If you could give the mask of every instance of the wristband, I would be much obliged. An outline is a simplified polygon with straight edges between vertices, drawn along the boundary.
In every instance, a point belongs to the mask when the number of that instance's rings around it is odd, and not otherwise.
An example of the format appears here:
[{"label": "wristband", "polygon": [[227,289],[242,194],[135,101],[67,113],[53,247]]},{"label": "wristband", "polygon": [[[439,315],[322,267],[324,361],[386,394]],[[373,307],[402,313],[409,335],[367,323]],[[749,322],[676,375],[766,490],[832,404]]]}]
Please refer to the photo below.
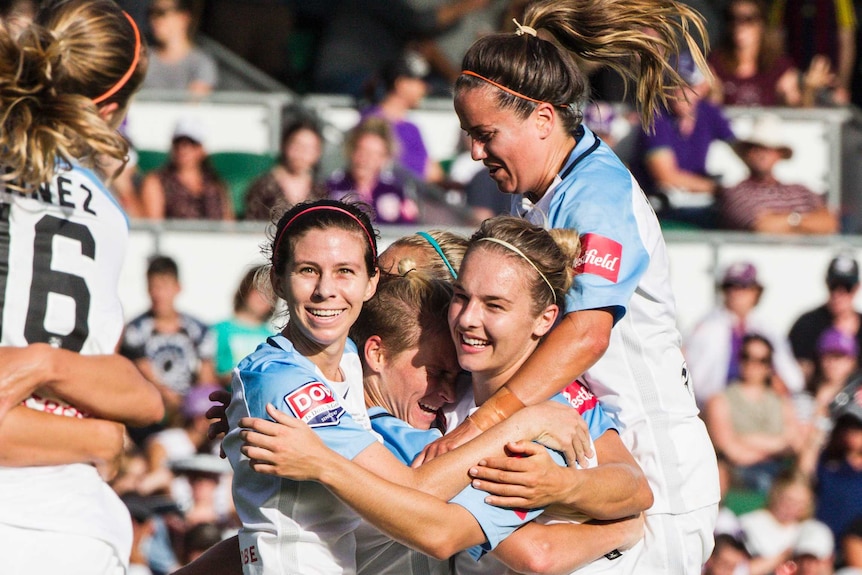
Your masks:
[{"label": "wristband", "polygon": [[481,431],[485,431],[494,425],[504,420],[516,412],[525,407],[524,403],[504,385],[477,410],[467,418]]}]

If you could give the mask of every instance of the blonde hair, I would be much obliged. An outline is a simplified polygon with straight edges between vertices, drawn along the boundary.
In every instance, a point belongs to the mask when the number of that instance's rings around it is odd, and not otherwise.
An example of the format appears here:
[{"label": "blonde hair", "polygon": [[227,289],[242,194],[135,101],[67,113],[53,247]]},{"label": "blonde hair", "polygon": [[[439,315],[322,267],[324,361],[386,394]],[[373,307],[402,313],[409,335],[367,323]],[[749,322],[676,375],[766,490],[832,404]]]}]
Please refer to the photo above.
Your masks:
[{"label": "blonde hair", "polygon": [[[531,99],[569,107],[559,111],[566,129],[573,131],[583,119],[580,107],[588,97],[587,81],[572,56],[617,70],[628,83],[635,83],[638,107],[643,125],[650,128],[659,109],[664,106],[675,89],[688,86],[672,64],[685,46],[706,77],[711,77],[704,55],[691,33],[693,28],[706,46],[707,37],[702,17],[694,10],[675,0],[537,0],[527,5],[524,15],[524,26],[537,30],[539,35],[506,33],[490,35],[477,40],[464,56],[462,69],[473,72]],[[500,106],[512,109],[523,118],[537,106],[533,101],[499,90]],[[482,79],[462,74],[456,82],[456,92],[489,84]]]},{"label": "blonde hair", "polygon": [[[389,248],[405,248],[420,252],[427,256],[424,260],[427,264],[420,266],[417,260],[409,257],[400,259],[397,269],[389,272],[403,275],[414,270],[422,273],[431,278],[449,282],[454,278],[442,258],[427,239],[416,233],[399,238],[391,243]],[[468,239],[454,232],[443,230],[429,230],[425,232],[436,242],[442,253],[455,271],[459,269],[468,245]]]},{"label": "blonde hair", "polygon": [[420,273],[408,273],[403,276],[382,277],[374,296],[364,304],[359,317],[350,329],[350,336],[361,349],[367,339],[373,335],[380,337],[387,354],[392,357],[406,350],[418,346],[422,333],[448,333],[447,313],[453,290],[448,282],[430,278]]},{"label": "blonde hair", "polygon": [[[520,261],[531,278],[531,296],[534,312],[539,313],[548,306],[555,303],[562,304],[574,278],[574,269],[575,263],[580,254],[581,246],[577,232],[570,229],[557,229],[549,231],[520,218],[509,216],[497,216],[484,221],[471,238],[465,259],[472,251],[479,248],[492,251]],[[520,253],[515,252],[505,246],[485,239],[499,240],[517,248]],[[521,258],[526,258],[529,262],[523,262]]]},{"label": "blonde hair", "polygon": [[3,113],[0,131],[0,164],[5,170],[0,180],[13,189],[25,190],[37,187],[53,177],[59,161],[68,163],[77,162],[98,169],[100,154],[124,161],[128,148],[126,140],[102,118],[93,100],[110,92],[129,71],[136,57],[140,59],[127,81],[100,104],[115,103],[122,112],[146,75],[146,60],[134,52],[137,45],[142,53],[146,48],[137,42],[134,25],[112,0],[58,0],[48,3],[40,10],[35,21],[15,41],[0,23],[0,109]]}]

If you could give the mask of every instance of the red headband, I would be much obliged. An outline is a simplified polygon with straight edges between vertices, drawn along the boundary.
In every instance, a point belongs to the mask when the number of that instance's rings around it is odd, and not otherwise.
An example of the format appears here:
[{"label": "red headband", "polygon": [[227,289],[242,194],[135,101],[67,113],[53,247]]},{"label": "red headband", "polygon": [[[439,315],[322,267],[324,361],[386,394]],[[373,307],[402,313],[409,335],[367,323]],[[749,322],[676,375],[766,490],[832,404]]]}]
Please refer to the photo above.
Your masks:
[{"label": "red headband", "polygon": [[[539,104],[548,102],[532,98],[487,78],[475,72],[468,70],[462,70],[461,74],[476,77],[514,96]],[[570,105],[560,104],[550,104],[563,109],[568,109]]]},{"label": "red headband", "polygon": [[313,206],[301,211],[292,217],[284,226],[276,239],[274,246],[273,257],[277,254],[282,239],[285,232],[294,221],[299,217],[312,211],[327,210],[339,212],[347,215],[358,223],[365,233],[372,251],[375,262],[377,255],[372,235],[360,219],[355,215],[349,211],[338,206],[322,205],[317,206]]},{"label": "red headband", "polygon": [[139,61],[141,48],[141,37],[140,32],[133,18],[127,12],[123,11],[124,16],[127,18],[134,32],[135,40],[135,50],[133,59],[129,68],[125,74],[105,93],[93,99],[93,104],[98,104],[104,101],[113,95],[123,87],[128,81],[136,69]]}]

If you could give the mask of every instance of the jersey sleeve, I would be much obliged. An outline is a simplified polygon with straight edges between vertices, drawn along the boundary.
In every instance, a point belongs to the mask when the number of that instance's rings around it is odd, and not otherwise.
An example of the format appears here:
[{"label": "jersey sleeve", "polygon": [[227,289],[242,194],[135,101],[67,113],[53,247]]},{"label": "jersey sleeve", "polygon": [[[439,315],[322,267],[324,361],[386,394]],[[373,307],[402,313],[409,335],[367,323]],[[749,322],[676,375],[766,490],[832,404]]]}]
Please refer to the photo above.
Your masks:
[{"label": "jersey sleeve", "polygon": [[[485,503],[486,492],[468,486],[453,498],[450,502],[465,508],[477,520],[487,540],[482,544],[471,547],[466,550],[469,555],[477,561],[483,556],[497,547],[499,543],[520,527],[536,518],[543,512],[543,508],[533,509],[521,509],[498,507]],[[558,452],[548,449],[550,455],[559,466],[566,466],[565,461],[562,455]]]},{"label": "jersey sleeve", "polygon": [[587,168],[576,176],[587,181],[601,182],[602,194],[583,188],[583,182],[573,181],[570,189],[565,191],[559,204],[552,207],[551,222],[553,227],[576,230],[581,239],[581,254],[575,263],[575,278],[566,297],[566,313],[610,307],[616,324],[625,314],[628,304],[649,264],[649,255],[643,244],[633,206],[633,194],[641,194],[628,170],[606,165],[599,161],[597,166]]},{"label": "jersey sleeve", "polygon": [[436,429],[423,430],[414,428],[405,422],[385,412],[371,413],[371,423],[373,430],[382,437],[384,445],[403,463],[409,466],[418,454],[429,444],[443,435]]},{"label": "jersey sleeve", "polygon": [[554,396],[552,400],[571,406],[578,411],[588,426],[591,439],[595,441],[607,431],[612,430],[618,431],[618,427],[614,421],[603,409],[597,397],[585,386],[575,380],[565,388],[561,393]]},{"label": "jersey sleeve", "polygon": [[328,447],[348,459],[352,459],[371,444],[376,442],[376,438],[354,420],[340,402],[337,394],[313,372],[299,365],[288,363],[274,363],[261,370],[245,371],[241,373],[249,416],[272,420],[266,413],[265,407],[269,402],[285,414],[303,421],[316,432]]}]

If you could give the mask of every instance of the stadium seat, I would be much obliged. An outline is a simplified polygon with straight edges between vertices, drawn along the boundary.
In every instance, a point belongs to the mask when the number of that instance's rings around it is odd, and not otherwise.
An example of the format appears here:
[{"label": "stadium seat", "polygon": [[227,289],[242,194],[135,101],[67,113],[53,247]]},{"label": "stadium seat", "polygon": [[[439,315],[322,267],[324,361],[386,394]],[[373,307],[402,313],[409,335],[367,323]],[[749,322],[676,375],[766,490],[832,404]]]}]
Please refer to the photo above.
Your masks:
[{"label": "stadium seat", "polygon": [[241,218],[244,210],[244,195],[251,182],[271,168],[276,160],[273,156],[266,154],[257,154],[245,152],[216,152],[209,156],[214,168],[223,179],[228,187],[230,192],[237,218]]}]

